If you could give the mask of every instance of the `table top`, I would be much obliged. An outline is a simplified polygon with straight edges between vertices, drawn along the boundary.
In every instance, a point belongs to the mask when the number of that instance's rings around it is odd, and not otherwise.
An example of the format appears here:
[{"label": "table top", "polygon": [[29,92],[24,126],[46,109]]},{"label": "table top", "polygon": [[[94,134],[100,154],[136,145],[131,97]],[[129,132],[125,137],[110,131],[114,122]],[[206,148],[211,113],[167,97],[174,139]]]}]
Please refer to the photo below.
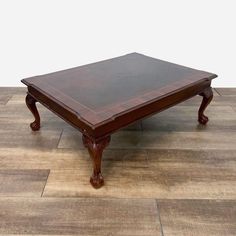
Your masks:
[{"label": "table top", "polygon": [[210,80],[218,76],[214,74],[182,66],[146,56],[138,53],[132,53],[126,55],[90,64],[48,74],[33,77],[21,80],[26,86],[31,86],[47,95],[55,101],[62,105],[71,109],[78,117],[88,124],[95,126],[108,121],[118,115],[126,112],[137,107],[143,106],[154,99],[157,99],[174,92],[180,89],[198,82],[202,80]]}]

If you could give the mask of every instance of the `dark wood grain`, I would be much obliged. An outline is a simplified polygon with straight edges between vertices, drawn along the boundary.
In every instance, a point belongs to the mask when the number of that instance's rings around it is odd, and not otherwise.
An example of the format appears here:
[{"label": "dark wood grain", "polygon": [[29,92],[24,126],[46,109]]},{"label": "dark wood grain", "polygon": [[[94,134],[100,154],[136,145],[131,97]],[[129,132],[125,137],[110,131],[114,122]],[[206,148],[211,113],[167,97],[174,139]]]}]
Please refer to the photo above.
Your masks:
[{"label": "dark wood grain", "polygon": [[217,201],[211,200],[174,200],[170,201],[166,200],[158,200],[158,204],[160,211],[160,216],[162,224],[163,232],[165,236],[220,236],[224,235],[231,236],[235,236],[236,232],[236,200],[221,200]]},{"label": "dark wood grain", "polygon": [[89,153],[93,162],[93,171],[92,175],[90,179],[90,182],[94,188],[100,188],[104,183],[103,177],[101,173],[101,167],[102,155],[103,151],[110,141],[110,136],[108,136],[99,140],[93,140],[88,137],[84,135],[83,135],[82,139],[85,147],[88,148]]},{"label": "dark wood grain", "polygon": [[40,117],[37,109],[36,104],[37,101],[29,94],[28,93],[26,97],[25,101],[26,99],[26,104],[29,109],[32,113],[35,119],[30,125],[31,129],[34,131],[36,131],[40,129]]},{"label": "dark wood grain", "polygon": [[139,119],[165,109],[200,93],[209,86],[211,81],[217,75],[166,62],[139,54],[135,53],[84,66],[40,76],[30,78],[22,80],[28,87],[29,93],[37,100],[67,121],[82,131],[85,135],[89,135],[93,137],[100,137],[106,134],[111,133]]},{"label": "dark wood grain", "polygon": [[41,196],[49,174],[49,170],[44,170],[30,169],[26,170],[20,169],[9,169],[3,170],[4,169],[0,170],[0,196],[24,196],[39,197]]},{"label": "dark wood grain", "polygon": [[77,129],[82,132],[85,142],[94,161],[94,173],[90,181],[94,187],[100,187],[103,183],[101,172],[101,158],[103,146],[99,140],[106,140],[112,133],[141,119],[164,110],[199,94],[203,97],[202,103],[199,109],[198,116],[198,121],[202,124],[206,124],[209,118],[203,114],[205,109],[212,99],[213,93],[210,86],[212,80],[218,76],[211,73],[190,68],[142,55],[137,53],[132,53],[123,56],[79,67],[22,80],[22,82],[28,86],[28,93],[26,97],[26,103],[35,118],[34,122],[30,124],[32,130],[39,130],[40,126],[40,118],[35,103],[38,101]]},{"label": "dark wood grain", "polygon": [[201,105],[198,112],[198,119],[199,123],[205,125],[208,121],[209,120],[207,116],[203,114],[205,113],[204,112],[207,107],[211,101],[213,97],[213,93],[211,87],[206,88],[203,92],[202,91],[199,95],[203,97]]},{"label": "dark wood grain", "polygon": [[123,199],[107,199],[59,198],[0,198],[0,213],[1,217],[0,224],[0,235],[15,234],[19,235],[23,234],[54,235],[74,235],[93,236],[97,235],[102,236],[112,235],[121,236],[138,236],[142,235],[149,236],[161,236],[160,231],[160,225],[157,219],[157,210],[155,200],[151,199],[138,200],[134,199],[129,200]]}]

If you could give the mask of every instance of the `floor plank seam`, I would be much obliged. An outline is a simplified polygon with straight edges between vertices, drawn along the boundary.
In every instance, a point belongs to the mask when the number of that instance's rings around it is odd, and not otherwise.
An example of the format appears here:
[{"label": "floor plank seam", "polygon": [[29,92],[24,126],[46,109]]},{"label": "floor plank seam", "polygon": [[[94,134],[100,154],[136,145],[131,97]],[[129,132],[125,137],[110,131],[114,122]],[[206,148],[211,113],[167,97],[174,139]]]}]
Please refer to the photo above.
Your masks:
[{"label": "floor plank seam", "polygon": [[12,95],[8,98],[10,99],[7,99],[6,103],[3,105],[6,106],[13,97],[13,95]]},{"label": "floor plank seam", "polygon": [[[236,107],[230,106],[233,110],[235,113],[236,111]],[[235,106],[236,106],[236,105],[235,104]]]},{"label": "floor plank seam", "polygon": [[49,172],[45,181],[44,188],[43,186],[42,192],[40,197],[44,197],[43,196],[45,189],[45,188],[47,184],[48,180],[51,170],[49,168]]},{"label": "floor plank seam", "polygon": [[142,119],[140,123],[141,129],[142,133],[144,131]]},{"label": "floor plank seam", "polygon": [[157,211],[158,218],[160,225],[161,232],[161,236],[165,236],[164,235],[162,224],[161,218],[159,204],[158,206],[158,201],[159,200],[155,199]]},{"label": "floor plank seam", "polygon": [[58,142],[56,146],[56,147],[58,150],[59,146],[61,139],[64,129],[62,129],[59,137]]},{"label": "floor plank seam", "polygon": [[220,96],[222,96],[217,89],[218,88],[214,88],[214,91]]},{"label": "floor plank seam", "polygon": [[[123,134],[114,137],[114,142],[105,154],[103,166],[108,180],[104,190],[94,192],[89,183],[88,176],[91,172],[82,169],[92,166],[87,150],[84,148],[78,131],[63,125],[54,117],[48,118],[48,114],[44,110],[46,117],[42,131],[27,139],[29,132],[28,124],[31,120],[30,113],[24,116],[22,108],[24,99],[16,93],[6,102],[5,96],[0,102],[1,115],[0,132],[3,133],[0,146],[0,173],[2,184],[0,188],[1,211],[5,213],[0,217],[3,222],[0,235],[7,235],[14,231],[15,235],[38,234],[43,235],[49,233],[58,235],[60,226],[64,236],[80,227],[84,229],[84,236],[93,231],[90,225],[95,219],[93,212],[105,208],[104,215],[104,220],[96,221],[97,226],[108,235],[112,234],[114,230],[130,230],[130,235],[221,235],[235,235],[235,211],[236,201],[235,174],[236,148],[235,144],[236,90],[228,90],[220,88],[214,88],[213,106],[209,109],[210,126],[193,128],[193,111],[196,116],[198,105],[190,103],[146,123],[142,122],[133,128],[125,130]],[[33,220],[45,222],[45,230]],[[191,121],[187,118],[180,119],[177,117],[190,114]],[[175,132],[177,140],[183,138],[183,142],[175,143]],[[22,212],[22,206],[29,206],[26,212]],[[160,122],[156,127],[150,129],[150,125]],[[127,222],[122,221],[128,213]],[[129,214],[137,209],[137,214]],[[59,218],[54,216],[54,209]],[[144,138],[150,139],[149,144]],[[49,225],[47,219],[52,219]],[[114,214],[117,220],[113,221]],[[206,145],[201,143],[206,140]],[[88,226],[83,223],[89,222]]]}]

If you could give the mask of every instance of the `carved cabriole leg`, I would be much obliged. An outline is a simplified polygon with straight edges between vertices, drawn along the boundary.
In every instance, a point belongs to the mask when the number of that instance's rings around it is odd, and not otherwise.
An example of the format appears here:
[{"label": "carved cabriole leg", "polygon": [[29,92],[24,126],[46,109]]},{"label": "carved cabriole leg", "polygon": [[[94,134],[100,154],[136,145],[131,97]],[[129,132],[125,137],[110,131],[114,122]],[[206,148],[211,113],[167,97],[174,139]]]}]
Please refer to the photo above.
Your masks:
[{"label": "carved cabriole leg", "polygon": [[37,102],[31,95],[27,94],[25,101],[26,101],[26,104],[29,109],[32,113],[35,119],[35,121],[30,124],[31,129],[34,131],[36,131],[40,129],[40,117],[35,103]]},{"label": "carved cabriole leg", "polygon": [[213,94],[212,89],[213,88],[210,87],[206,88],[203,92],[202,91],[199,95],[203,97],[201,105],[198,112],[198,119],[199,123],[203,124],[204,125],[209,121],[208,117],[204,115],[204,112],[207,106],[208,106],[211,101],[213,97]]},{"label": "carved cabriole leg", "polygon": [[89,149],[88,150],[93,162],[93,173],[90,179],[90,182],[94,188],[100,188],[104,183],[103,177],[101,173],[101,168],[102,154],[105,147],[109,144],[110,140],[110,136],[105,137],[101,139],[97,140],[92,139],[84,135],[83,135],[82,139],[85,147]]}]

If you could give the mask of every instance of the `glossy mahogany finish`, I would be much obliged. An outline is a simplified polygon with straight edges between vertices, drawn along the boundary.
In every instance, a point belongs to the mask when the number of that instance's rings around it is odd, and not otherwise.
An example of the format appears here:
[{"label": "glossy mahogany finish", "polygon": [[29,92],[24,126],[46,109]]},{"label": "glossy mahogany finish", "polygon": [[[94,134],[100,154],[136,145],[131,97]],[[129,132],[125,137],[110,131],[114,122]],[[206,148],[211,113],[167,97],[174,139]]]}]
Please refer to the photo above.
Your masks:
[{"label": "glossy mahogany finish", "polygon": [[49,74],[23,79],[22,82],[28,86],[28,98],[35,99],[26,103],[35,117],[36,130],[40,122],[34,100],[38,101],[83,133],[84,140],[94,161],[98,163],[94,167],[94,173],[91,181],[94,187],[101,186],[103,182],[99,165],[102,151],[105,146],[103,142],[108,139],[113,132],[138,120],[158,112],[199,94],[203,96],[202,104],[199,110],[199,122],[205,124],[208,120],[203,113],[206,107],[211,100],[210,89],[211,80],[218,76],[210,73],[193,69],[156,59],[136,53],[132,53],[127,55],[95,63]]},{"label": "glossy mahogany finish", "polygon": [[37,101],[29,94],[28,93],[25,99],[26,103],[26,104],[29,109],[32,113],[35,119],[35,121],[33,121],[30,125],[31,129],[34,131],[36,131],[40,129],[40,117],[37,109],[36,104]]},{"label": "glossy mahogany finish", "polygon": [[199,95],[203,97],[201,105],[198,112],[198,119],[199,123],[203,124],[204,125],[209,121],[208,117],[204,115],[204,112],[206,108],[213,98],[213,93],[211,87],[207,87],[203,92],[199,94]]},{"label": "glossy mahogany finish", "polygon": [[109,144],[110,140],[110,136],[107,136],[99,140],[90,139],[90,138],[84,135],[83,134],[82,138],[84,146],[89,149],[88,150],[91,158],[92,158],[93,162],[93,171],[92,175],[90,179],[90,182],[94,188],[100,188],[104,183],[103,177],[101,173],[101,169],[102,153],[105,147]]}]

